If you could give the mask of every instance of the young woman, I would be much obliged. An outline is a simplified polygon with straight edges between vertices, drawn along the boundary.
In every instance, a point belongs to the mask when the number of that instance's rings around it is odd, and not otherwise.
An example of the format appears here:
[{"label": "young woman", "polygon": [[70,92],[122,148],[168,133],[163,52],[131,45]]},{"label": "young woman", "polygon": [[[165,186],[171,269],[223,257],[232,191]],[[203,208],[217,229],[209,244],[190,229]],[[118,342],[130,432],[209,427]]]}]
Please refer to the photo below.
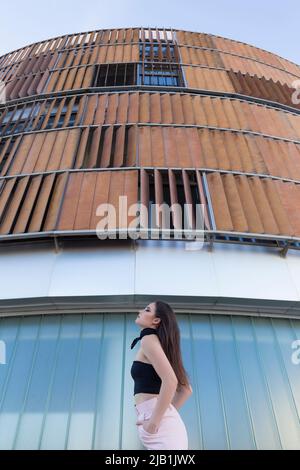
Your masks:
[{"label": "young woman", "polygon": [[188,379],[188,375],[183,366],[180,345],[180,333],[175,314],[172,309],[166,302],[157,301],[149,304],[144,310],[139,311],[135,322],[141,329],[140,336],[134,339],[131,345],[131,350],[140,339],[140,347],[132,364],[131,375],[134,381],[134,388],[135,408],[137,415],[137,422],[139,437],[146,449],[188,449],[188,437],[185,425],[180,415],[177,411],[192,393],[192,388]]}]

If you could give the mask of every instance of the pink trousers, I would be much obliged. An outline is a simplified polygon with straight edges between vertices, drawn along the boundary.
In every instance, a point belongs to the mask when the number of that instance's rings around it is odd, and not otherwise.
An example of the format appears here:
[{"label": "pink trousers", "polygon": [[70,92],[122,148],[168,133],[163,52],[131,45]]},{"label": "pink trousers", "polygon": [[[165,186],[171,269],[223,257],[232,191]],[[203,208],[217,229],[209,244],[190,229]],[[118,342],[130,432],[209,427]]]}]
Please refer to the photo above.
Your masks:
[{"label": "pink trousers", "polygon": [[[155,450],[163,449],[168,450],[179,449],[183,450],[188,449],[188,437],[185,425],[179,413],[174,405],[170,404],[162,417],[159,427],[156,433],[151,433],[145,430],[142,424],[138,425],[139,438],[146,449],[157,449]],[[157,401],[157,396],[144,401],[140,404],[134,405],[139,420],[149,420]]]}]

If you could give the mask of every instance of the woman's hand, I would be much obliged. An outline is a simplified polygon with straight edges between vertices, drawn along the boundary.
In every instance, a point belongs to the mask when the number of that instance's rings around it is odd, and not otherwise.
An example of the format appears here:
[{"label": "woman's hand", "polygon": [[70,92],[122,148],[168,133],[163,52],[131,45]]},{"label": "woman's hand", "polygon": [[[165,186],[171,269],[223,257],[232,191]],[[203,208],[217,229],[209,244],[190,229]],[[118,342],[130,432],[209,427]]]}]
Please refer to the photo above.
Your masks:
[{"label": "woman's hand", "polygon": [[136,423],[137,425],[141,425],[145,431],[151,434],[153,434],[157,433],[158,429],[158,427],[156,424],[152,423],[150,419],[146,419],[148,420],[137,421]]}]

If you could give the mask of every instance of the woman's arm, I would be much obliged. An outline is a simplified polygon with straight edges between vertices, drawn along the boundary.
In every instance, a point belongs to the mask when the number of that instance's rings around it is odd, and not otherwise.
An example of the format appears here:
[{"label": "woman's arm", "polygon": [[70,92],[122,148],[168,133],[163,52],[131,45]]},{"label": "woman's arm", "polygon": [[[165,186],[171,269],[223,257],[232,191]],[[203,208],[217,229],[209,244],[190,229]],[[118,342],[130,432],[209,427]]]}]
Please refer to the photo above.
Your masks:
[{"label": "woman's arm", "polygon": [[175,394],[178,383],[176,375],[160,343],[159,338],[155,335],[145,335],[141,341],[141,347],[144,353],[151,363],[162,381],[159,395],[154,409],[153,410],[151,417],[148,423],[148,432],[155,432],[159,425],[164,414],[171,402]]},{"label": "woman's arm", "polygon": [[191,395],[193,392],[191,385],[189,383],[189,386],[180,386],[179,389],[175,394],[172,401],[173,406],[178,410],[185,402]]}]

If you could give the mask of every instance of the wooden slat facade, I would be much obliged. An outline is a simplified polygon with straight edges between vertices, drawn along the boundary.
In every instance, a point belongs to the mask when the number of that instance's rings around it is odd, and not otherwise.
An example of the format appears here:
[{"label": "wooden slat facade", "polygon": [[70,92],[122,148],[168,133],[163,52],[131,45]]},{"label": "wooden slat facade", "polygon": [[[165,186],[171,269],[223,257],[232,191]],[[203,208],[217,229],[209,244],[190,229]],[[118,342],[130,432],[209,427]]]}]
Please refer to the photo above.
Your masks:
[{"label": "wooden slat facade", "polygon": [[[300,67],[285,59],[253,46],[207,34],[165,29],[129,28],[95,31],[68,35],[28,46],[0,57],[0,79],[6,83],[7,102],[0,105],[0,235],[27,234],[60,231],[95,231],[100,218],[97,209],[101,203],[112,203],[116,209],[116,228],[127,228],[135,218],[118,205],[120,196],[127,196],[127,205],[140,203],[150,210],[152,203],[188,204],[187,220],[190,229],[196,225],[196,204],[202,204],[205,229],[229,232],[300,238],[300,104],[293,100],[294,81],[300,78]],[[145,87],[139,80],[144,80],[148,64],[170,64],[178,74],[178,85],[153,85]],[[172,211],[171,226],[177,230],[182,222],[180,212]],[[166,222],[157,211],[158,226],[166,229]],[[121,84],[122,74],[129,74],[130,82]],[[143,208],[142,219],[144,225],[149,219]]]},{"label": "wooden slat facade", "polygon": [[299,140],[300,124],[300,117],[299,113],[241,99],[199,95],[191,93],[140,92],[126,92],[104,93],[69,98],[61,97],[44,101],[38,100],[26,103],[6,107],[0,115],[0,133],[2,137],[28,132],[57,129],[78,126],[121,124],[167,124],[205,126],[255,132],[272,136],[295,140]]}]

